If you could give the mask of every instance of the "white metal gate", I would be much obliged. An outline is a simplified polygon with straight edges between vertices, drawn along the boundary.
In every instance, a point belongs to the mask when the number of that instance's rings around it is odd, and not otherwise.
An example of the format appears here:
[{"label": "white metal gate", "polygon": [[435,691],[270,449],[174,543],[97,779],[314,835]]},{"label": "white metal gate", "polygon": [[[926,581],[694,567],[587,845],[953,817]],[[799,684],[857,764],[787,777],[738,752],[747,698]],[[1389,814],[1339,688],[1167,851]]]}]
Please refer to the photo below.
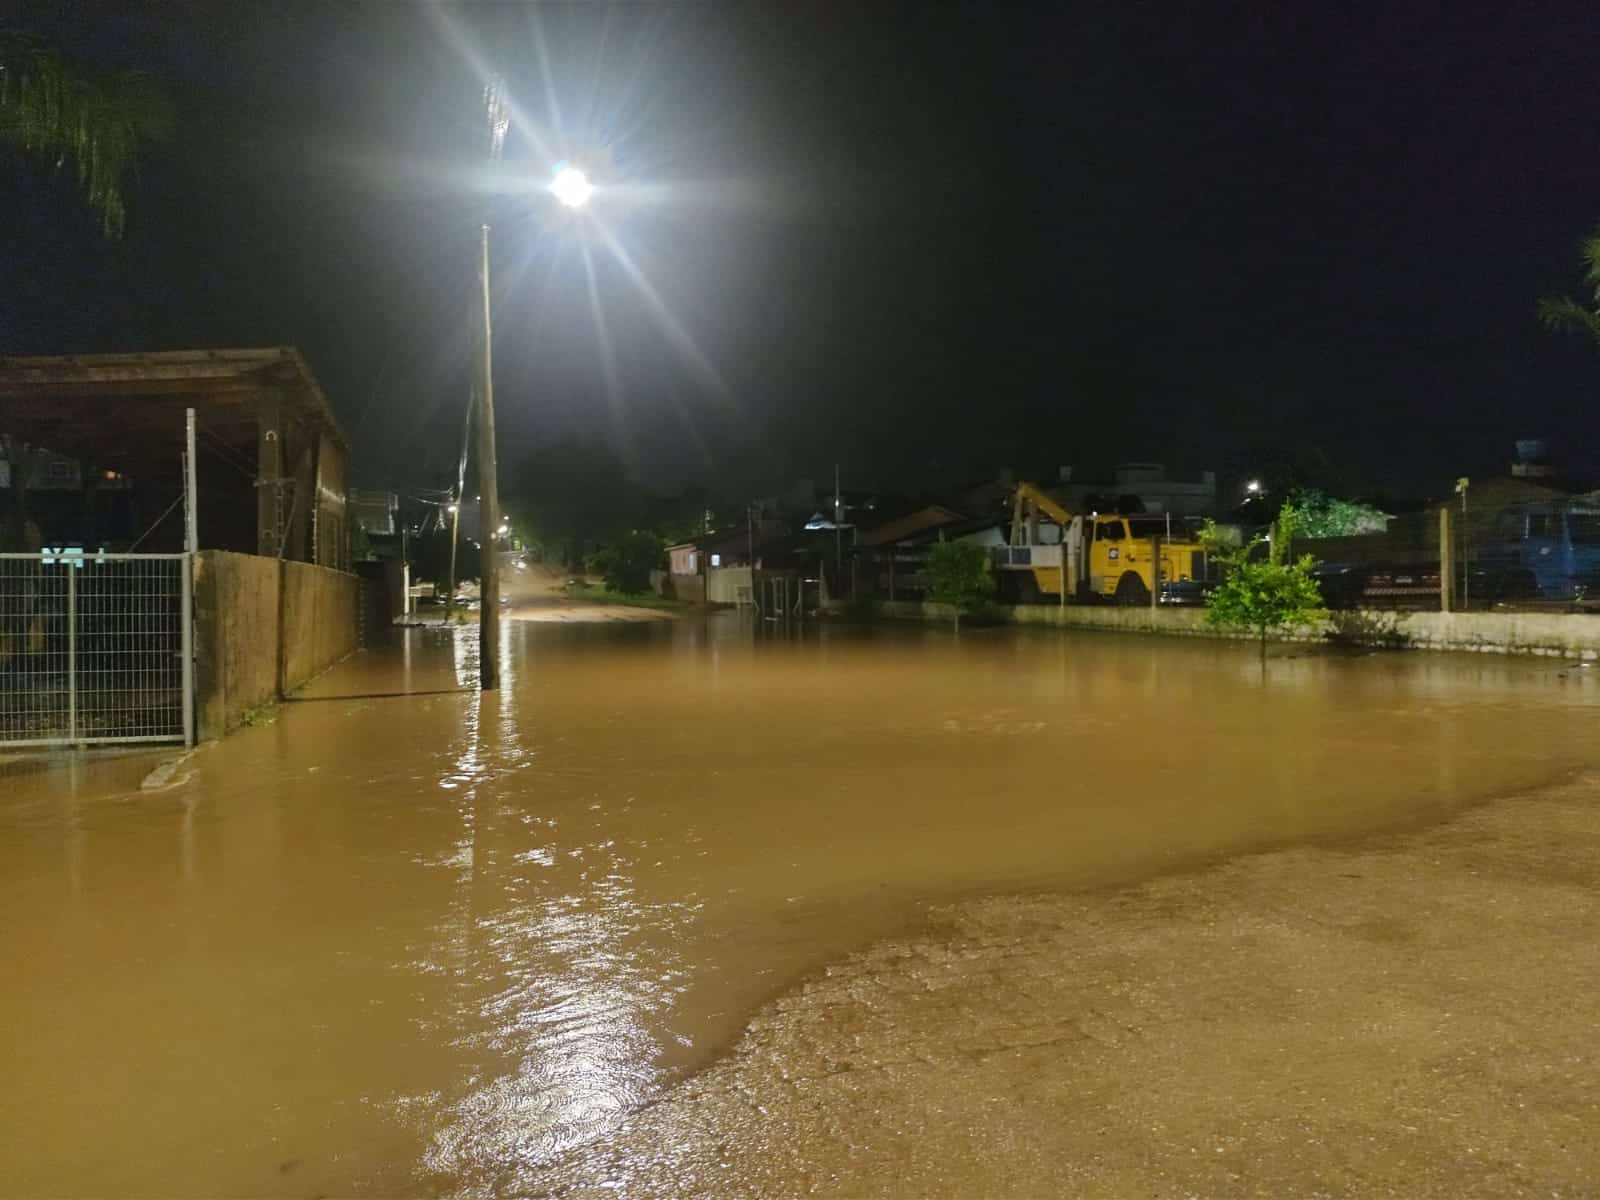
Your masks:
[{"label": "white metal gate", "polygon": [[188,554],[101,554],[76,550],[48,550],[40,554],[0,554],[0,745],[22,746],[193,741],[192,573]]}]

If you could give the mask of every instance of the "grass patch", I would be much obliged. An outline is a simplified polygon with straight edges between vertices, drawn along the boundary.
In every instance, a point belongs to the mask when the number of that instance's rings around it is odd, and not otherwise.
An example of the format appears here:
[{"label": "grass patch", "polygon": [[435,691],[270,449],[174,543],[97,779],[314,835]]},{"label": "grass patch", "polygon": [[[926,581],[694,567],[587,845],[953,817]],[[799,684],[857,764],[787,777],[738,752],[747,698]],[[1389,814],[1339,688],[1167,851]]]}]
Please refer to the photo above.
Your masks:
[{"label": "grass patch", "polygon": [[616,592],[602,584],[570,579],[563,587],[564,594],[575,602],[626,606],[651,609],[678,610],[685,608],[684,602],[665,598],[650,592],[632,594]]},{"label": "grass patch", "polygon": [[278,712],[278,705],[276,701],[269,701],[246,707],[241,713],[239,719],[239,726],[246,728],[260,727],[273,724],[277,718]]}]

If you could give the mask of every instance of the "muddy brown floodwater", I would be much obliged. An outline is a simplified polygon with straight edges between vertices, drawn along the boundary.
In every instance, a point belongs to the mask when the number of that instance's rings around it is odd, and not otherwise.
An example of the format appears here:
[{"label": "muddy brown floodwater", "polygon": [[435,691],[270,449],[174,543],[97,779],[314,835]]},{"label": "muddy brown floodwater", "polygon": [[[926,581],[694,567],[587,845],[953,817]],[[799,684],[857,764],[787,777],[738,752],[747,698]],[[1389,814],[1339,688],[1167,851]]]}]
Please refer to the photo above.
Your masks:
[{"label": "muddy brown floodwater", "polygon": [[736,615],[638,625],[507,622],[502,692],[482,699],[471,690],[477,630],[414,629],[322,676],[271,723],[195,753],[160,790],[138,788],[155,759],[0,760],[0,1062],[0,1190],[9,1195],[297,1195],[535,1190],[547,1165],[618,1130],[630,1112],[724,1052],[764,1002],[876,939],[911,932],[931,902],[1019,891],[1063,891],[1140,878],[1254,849],[1430,822],[1477,800],[1549,782],[1592,762],[1596,686],[1588,670],[1546,661],[1410,655],[1276,659],[1263,678],[1248,647],[1019,631],[811,629],[798,638],[756,637]]}]

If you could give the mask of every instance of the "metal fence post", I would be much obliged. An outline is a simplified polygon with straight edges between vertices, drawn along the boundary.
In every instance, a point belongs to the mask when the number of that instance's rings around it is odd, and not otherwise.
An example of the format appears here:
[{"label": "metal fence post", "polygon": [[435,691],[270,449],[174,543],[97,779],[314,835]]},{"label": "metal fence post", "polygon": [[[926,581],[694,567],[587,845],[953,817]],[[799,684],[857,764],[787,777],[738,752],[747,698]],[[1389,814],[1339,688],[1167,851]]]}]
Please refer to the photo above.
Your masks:
[{"label": "metal fence post", "polygon": [[193,574],[194,554],[185,554],[179,565],[181,577],[181,616],[182,700],[184,744],[192,748],[196,741],[193,612]]},{"label": "metal fence post", "polygon": [[179,563],[181,577],[181,609],[182,703],[185,746],[192,747],[195,743],[194,645],[193,628],[193,580],[195,557],[198,547],[196,414],[192,407],[186,410],[185,472],[186,514],[185,537],[185,553]]},{"label": "metal fence post", "polygon": [[68,688],[68,742],[75,742],[77,738],[77,606],[76,571],[74,564],[65,557],[57,560],[66,572],[67,584],[67,618],[68,646],[67,666]]},{"label": "metal fence post", "polygon": [[1159,599],[1162,582],[1162,538],[1158,535],[1151,539],[1152,567],[1151,604],[1152,620],[1159,607]]}]

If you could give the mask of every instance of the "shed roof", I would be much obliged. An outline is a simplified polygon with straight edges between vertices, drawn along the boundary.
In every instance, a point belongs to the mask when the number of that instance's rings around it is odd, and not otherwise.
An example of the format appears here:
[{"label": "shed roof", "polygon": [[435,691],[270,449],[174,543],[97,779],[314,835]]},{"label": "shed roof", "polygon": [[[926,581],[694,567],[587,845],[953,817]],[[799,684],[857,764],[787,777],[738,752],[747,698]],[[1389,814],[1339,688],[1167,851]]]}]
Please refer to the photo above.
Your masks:
[{"label": "shed roof", "polygon": [[292,347],[54,356],[0,356],[0,429],[25,441],[131,473],[166,472],[172,466],[174,445],[181,442],[185,408],[194,407],[203,433],[254,459],[256,439],[256,401],[265,393],[276,390],[290,412],[326,432],[347,453],[349,446],[320,386],[300,352]]}]

